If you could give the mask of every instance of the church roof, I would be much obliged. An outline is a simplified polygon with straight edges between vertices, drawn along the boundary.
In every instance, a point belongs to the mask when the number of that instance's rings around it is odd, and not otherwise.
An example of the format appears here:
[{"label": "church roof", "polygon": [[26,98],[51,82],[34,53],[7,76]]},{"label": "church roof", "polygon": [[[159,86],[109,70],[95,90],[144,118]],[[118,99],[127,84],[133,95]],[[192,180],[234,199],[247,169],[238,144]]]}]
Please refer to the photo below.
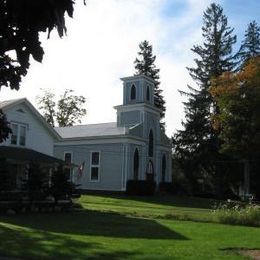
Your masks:
[{"label": "church roof", "polygon": [[113,123],[90,124],[86,125],[80,125],[68,127],[56,127],[55,129],[59,135],[63,138],[76,138],[93,137],[112,136],[125,135],[126,133],[126,128],[124,127],[118,127],[116,122],[111,122]]}]

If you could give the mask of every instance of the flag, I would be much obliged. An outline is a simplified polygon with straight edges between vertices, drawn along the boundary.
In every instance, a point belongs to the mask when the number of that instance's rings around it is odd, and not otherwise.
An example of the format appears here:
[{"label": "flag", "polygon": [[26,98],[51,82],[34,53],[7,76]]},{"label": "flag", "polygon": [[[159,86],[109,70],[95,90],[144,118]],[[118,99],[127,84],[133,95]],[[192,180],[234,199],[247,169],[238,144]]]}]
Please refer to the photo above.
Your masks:
[{"label": "flag", "polygon": [[82,161],[82,164],[78,167],[77,174],[77,179],[80,179],[82,176],[85,164],[85,160],[83,163]]}]

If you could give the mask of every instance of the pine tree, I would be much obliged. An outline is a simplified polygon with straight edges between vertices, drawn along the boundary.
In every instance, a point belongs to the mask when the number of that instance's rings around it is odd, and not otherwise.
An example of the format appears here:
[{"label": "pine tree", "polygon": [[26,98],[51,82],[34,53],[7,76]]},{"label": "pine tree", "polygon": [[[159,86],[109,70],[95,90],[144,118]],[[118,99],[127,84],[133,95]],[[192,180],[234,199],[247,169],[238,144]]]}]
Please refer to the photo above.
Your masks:
[{"label": "pine tree", "polygon": [[254,21],[249,24],[247,29],[245,32],[244,39],[242,42],[241,46],[237,55],[239,60],[239,67],[242,68],[247,61],[251,58],[253,58],[259,55],[260,55],[260,28],[257,24],[256,21]]},{"label": "pine tree", "polygon": [[154,103],[156,107],[160,109],[160,116],[161,120],[160,123],[161,129],[165,129],[165,124],[163,121],[165,114],[166,109],[165,105],[165,101],[160,88],[160,83],[159,78],[160,80],[159,72],[160,70],[156,67],[154,63],[156,59],[156,55],[153,55],[152,45],[150,45],[148,41],[145,40],[139,44],[140,51],[138,52],[139,58],[138,58],[134,61],[135,67],[135,71],[136,69],[135,75],[140,75],[142,74],[151,77],[156,83],[155,82],[154,97]]},{"label": "pine tree", "polygon": [[223,14],[222,6],[212,3],[206,10],[203,15],[203,19],[202,34],[204,41],[202,45],[195,45],[191,50],[199,57],[194,60],[196,65],[194,68],[187,68],[192,78],[197,84],[197,89],[189,86],[189,92],[179,92],[188,97],[188,101],[184,102],[185,110],[185,122],[182,123],[184,130],[180,130],[174,135],[173,140],[175,147],[176,156],[181,162],[184,171],[188,171],[193,175],[193,179],[207,179],[212,181],[213,175],[216,174],[216,166],[213,161],[220,160],[222,156],[218,153],[219,145],[218,133],[214,131],[211,125],[211,118],[212,114],[218,113],[218,107],[214,103],[209,91],[211,78],[219,76],[224,72],[233,70],[235,63],[232,54],[232,46],[236,41],[236,36],[232,36],[233,30],[228,26],[227,17]]}]

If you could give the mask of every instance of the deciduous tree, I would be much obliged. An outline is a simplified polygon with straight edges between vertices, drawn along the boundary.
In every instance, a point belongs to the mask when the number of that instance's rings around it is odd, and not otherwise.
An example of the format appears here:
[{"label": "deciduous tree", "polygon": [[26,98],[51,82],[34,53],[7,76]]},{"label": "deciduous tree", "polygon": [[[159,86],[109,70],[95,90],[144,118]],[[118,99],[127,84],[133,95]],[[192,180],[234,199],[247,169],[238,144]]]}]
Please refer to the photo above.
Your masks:
[{"label": "deciduous tree", "polygon": [[72,94],[74,91],[70,89],[66,89],[57,102],[55,100],[55,95],[49,90],[45,90],[42,95],[37,97],[37,101],[39,108],[42,112],[44,117],[48,123],[54,127],[56,122],[59,127],[70,126],[74,125],[76,123],[81,123],[81,118],[86,115],[86,110],[84,107],[86,101],[85,97],[81,96],[74,95]]},{"label": "deciduous tree", "polygon": [[260,183],[259,169],[260,167],[259,160],[260,162],[260,56],[249,59],[238,73],[227,72],[213,80],[213,87],[211,88],[211,92],[219,108],[219,113],[213,116],[213,125],[220,133],[219,137],[222,139],[221,152],[228,155],[241,162],[242,160],[252,168],[251,177],[253,190],[260,197],[259,187]]},{"label": "deciduous tree", "polygon": [[[39,39],[39,32],[48,32],[48,37],[53,29],[57,30],[60,37],[61,37],[66,33],[65,18],[65,14],[72,18],[74,0],[61,0],[57,1],[49,0],[5,0],[1,0],[0,3],[0,91],[2,86],[11,87],[9,88],[19,90],[22,77],[26,75],[30,65],[30,57],[41,63],[44,52]],[[6,125],[0,125],[0,132],[5,132],[9,125],[5,124]],[[0,143],[4,140],[0,138]]]}]

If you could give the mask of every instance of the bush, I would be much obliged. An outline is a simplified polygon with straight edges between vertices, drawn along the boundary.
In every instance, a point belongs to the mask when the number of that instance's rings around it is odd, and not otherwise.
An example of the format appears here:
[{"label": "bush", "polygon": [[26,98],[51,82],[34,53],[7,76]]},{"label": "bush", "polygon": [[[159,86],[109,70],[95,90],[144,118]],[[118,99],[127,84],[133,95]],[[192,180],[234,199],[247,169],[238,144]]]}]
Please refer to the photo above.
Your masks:
[{"label": "bush", "polygon": [[156,184],[154,181],[138,180],[128,180],[127,183],[126,190],[126,194],[129,195],[143,195],[141,196],[148,195],[153,195],[155,192]]},{"label": "bush", "polygon": [[174,183],[168,182],[161,182],[159,185],[159,191],[162,193],[167,193],[172,194],[174,193],[173,184]]},{"label": "bush", "polygon": [[75,191],[76,187],[69,179],[69,176],[65,174],[64,170],[62,165],[59,165],[57,169],[52,175],[51,183],[52,183],[49,191],[51,195],[55,198],[56,201],[60,199],[70,199]]},{"label": "bush", "polygon": [[260,207],[256,205],[248,204],[237,203],[235,202],[229,201],[225,204],[222,204],[216,207],[216,208],[213,212],[217,219],[220,223],[229,224],[239,225],[256,226],[260,226]]},{"label": "bush", "polygon": [[23,184],[22,187],[23,191],[27,192],[28,196],[31,201],[40,200],[44,199],[48,194],[47,190],[48,186],[48,177],[42,170],[39,163],[30,163],[29,169],[28,172],[28,178],[22,180]]}]

